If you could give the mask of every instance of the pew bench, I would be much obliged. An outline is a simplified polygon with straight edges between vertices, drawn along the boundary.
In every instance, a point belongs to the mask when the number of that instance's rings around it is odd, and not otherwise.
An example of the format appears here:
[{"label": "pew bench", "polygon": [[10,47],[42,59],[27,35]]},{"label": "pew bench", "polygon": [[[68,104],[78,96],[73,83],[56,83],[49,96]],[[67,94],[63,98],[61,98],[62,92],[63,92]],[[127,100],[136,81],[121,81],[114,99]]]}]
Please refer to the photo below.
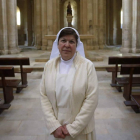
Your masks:
[{"label": "pew bench", "polygon": [[24,65],[30,65],[30,62],[28,57],[12,57],[10,58],[0,58],[0,65],[5,65],[3,66],[7,65],[11,65],[14,66],[14,65],[18,66],[16,65],[20,66],[20,68],[15,70],[15,73],[20,73],[21,77],[21,82],[18,86],[16,92],[17,93],[19,93],[22,89],[27,87],[28,86],[27,83],[28,83],[27,80],[27,73],[31,73],[32,72],[32,68],[23,68]]},{"label": "pew bench", "polygon": [[11,105],[9,104],[0,104],[0,115],[5,109],[9,109]]},{"label": "pew bench", "polygon": [[132,87],[140,87],[140,77],[133,77],[133,75],[139,75],[140,73],[140,63],[139,65],[137,64],[131,64],[129,65],[123,65],[121,66],[121,70],[120,74],[127,75],[129,74],[129,77],[117,78],[116,79],[116,80],[118,83],[123,85],[124,86],[123,97],[127,100],[123,102],[125,103],[124,104],[127,106],[131,106],[133,110],[137,113],[139,113],[140,101],[140,95],[132,95]]},{"label": "pew bench", "polygon": [[15,76],[14,71],[14,67],[0,67],[0,78],[1,76],[0,84],[0,88],[4,89],[3,90],[4,104],[0,104],[0,114],[4,109],[8,109],[11,105],[9,103],[14,99],[13,92],[13,88],[16,88],[20,82],[21,80],[12,79],[10,80],[5,79],[5,77],[13,77]]},{"label": "pew bench", "polygon": [[124,101],[124,104],[127,106],[131,106],[131,107],[136,113],[140,113],[140,95],[131,95],[131,101]]},{"label": "pew bench", "polygon": [[140,108],[140,95],[131,95],[131,99],[135,102],[138,107]]},{"label": "pew bench", "polygon": [[15,77],[14,68],[15,67],[0,67],[0,78],[1,76],[0,84],[0,88],[3,88],[4,101],[5,105],[6,103],[10,103],[14,98],[13,93],[13,88],[17,88],[17,87],[21,81],[22,80],[12,79],[8,80],[4,78],[9,77]]},{"label": "pew bench", "polygon": [[118,74],[116,73],[120,72],[120,68],[119,65],[124,64],[140,64],[140,56],[111,56],[113,57],[109,57],[108,60],[108,64],[111,65],[115,65],[114,67],[106,68],[107,72],[111,72],[112,74],[112,80],[110,85],[113,87],[116,87],[119,92],[123,91],[121,89],[121,85],[118,84],[116,80],[116,79],[118,76]]},{"label": "pew bench", "polygon": [[[130,100],[130,86],[129,77],[123,77],[121,78],[116,78],[116,80],[119,85],[124,88],[123,91],[123,96],[126,100]],[[140,87],[140,77],[133,77],[132,82],[132,87]]]}]

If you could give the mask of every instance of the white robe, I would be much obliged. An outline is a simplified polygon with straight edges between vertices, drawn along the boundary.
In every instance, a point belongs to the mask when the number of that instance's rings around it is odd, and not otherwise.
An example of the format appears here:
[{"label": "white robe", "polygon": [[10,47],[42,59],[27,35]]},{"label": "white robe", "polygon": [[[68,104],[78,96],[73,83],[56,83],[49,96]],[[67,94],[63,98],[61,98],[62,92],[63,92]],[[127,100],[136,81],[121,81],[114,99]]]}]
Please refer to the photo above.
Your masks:
[{"label": "white robe", "polygon": [[[58,118],[57,118],[61,125],[66,125],[70,123],[72,123],[71,118],[71,98],[72,92],[71,88],[72,90],[73,77],[75,73],[75,69],[73,65],[73,58],[67,61],[65,61],[61,59],[60,65],[57,68],[56,88],[56,96],[58,112]],[[93,132],[92,132],[88,134],[80,134],[76,137],[74,139],[70,136],[68,136],[64,139],[67,140],[95,140],[95,136]],[[47,140],[63,140],[61,139],[55,138],[53,135],[48,135],[48,136]],[[64,68],[65,66],[65,70]]]},{"label": "white robe", "polygon": [[[95,135],[95,129],[94,112],[97,106],[98,100],[98,82],[96,72],[93,63],[85,58],[81,57],[79,53],[77,52],[73,62],[74,67],[76,70],[74,77],[73,84],[71,88],[72,92],[72,107],[71,105],[72,111],[72,115],[71,113],[72,119],[72,123],[69,123],[66,127],[70,134],[72,138],[70,139],[74,139],[83,135],[87,137],[89,133],[94,133],[94,137]],[[49,136],[47,136],[46,140],[52,140],[48,137],[54,138],[52,134],[57,128],[61,126],[61,125],[57,118],[58,118],[57,100],[56,97],[56,88],[57,68],[59,64],[60,66],[60,56],[58,57],[48,61],[45,66],[40,85],[41,104],[45,117],[45,121],[47,128],[47,132]],[[89,135],[92,137],[93,139],[93,135]]]}]

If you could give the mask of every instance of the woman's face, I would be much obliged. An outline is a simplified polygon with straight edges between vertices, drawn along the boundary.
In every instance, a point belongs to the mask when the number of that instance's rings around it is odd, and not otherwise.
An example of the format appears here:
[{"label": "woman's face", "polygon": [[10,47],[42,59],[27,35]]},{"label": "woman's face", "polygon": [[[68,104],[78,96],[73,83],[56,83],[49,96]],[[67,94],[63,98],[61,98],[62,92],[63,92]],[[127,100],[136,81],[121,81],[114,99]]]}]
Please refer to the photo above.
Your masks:
[{"label": "woman's face", "polygon": [[67,60],[71,59],[74,55],[76,51],[76,47],[77,43],[75,37],[72,35],[68,35],[64,36],[59,39],[58,46],[59,51],[63,60]]}]

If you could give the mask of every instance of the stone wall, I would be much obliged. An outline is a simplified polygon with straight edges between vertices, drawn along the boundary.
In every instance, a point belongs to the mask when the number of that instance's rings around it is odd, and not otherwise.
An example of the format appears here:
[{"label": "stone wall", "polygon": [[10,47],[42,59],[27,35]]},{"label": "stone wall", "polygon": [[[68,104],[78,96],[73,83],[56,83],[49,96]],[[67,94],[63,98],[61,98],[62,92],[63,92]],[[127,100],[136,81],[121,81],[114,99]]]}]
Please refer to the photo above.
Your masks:
[{"label": "stone wall", "polygon": [[[140,0],[79,0],[70,0],[73,8],[75,11],[73,23],[73,27],[77,29],[81,36],[86,50],[103,49],[107,45],[117,45],[122,43],[121,52],[133,52],[135,53],[140,52],[140,16]],[[69,0],[0,0],[0,54],[15,53],[19,53],[18,45],[25,45],[29,46],[31,45],[35,45],[37,49],[47,50],[51,50],[53,42],[58,31],[63,27],[67,26],[66,19],[66,5]],[[18,5],[21,11],[21,25],[17,27],[16,20],[16,11]],[[120,14],[121,8],[123,11],[123,29],[120,28]]]}]

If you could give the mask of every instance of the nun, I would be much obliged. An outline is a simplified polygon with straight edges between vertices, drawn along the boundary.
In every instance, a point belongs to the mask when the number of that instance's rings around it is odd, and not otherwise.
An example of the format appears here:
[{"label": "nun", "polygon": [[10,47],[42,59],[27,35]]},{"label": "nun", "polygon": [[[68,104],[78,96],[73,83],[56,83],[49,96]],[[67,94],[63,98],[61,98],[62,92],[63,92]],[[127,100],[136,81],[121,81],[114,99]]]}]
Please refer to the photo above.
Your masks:
[{"label": "nun", "polygon": [[94,113],[97,106],[98,100],[98,82],[96,73],[95,68],[93,64],[90,60],[86,59],[85,56],[83,44],[80,40],[79,34],[75,28],[67,27],[60,30],[57,35],[56,39],[53,44],[52,51],[50,57],[50,59],[45,65],[40,86],[41,103],[45,118],[46,126],[47,130],[46,131],[46,140],[63,140],[61,139],[70,140],[96,140],[95,134],[95,130]]}]

